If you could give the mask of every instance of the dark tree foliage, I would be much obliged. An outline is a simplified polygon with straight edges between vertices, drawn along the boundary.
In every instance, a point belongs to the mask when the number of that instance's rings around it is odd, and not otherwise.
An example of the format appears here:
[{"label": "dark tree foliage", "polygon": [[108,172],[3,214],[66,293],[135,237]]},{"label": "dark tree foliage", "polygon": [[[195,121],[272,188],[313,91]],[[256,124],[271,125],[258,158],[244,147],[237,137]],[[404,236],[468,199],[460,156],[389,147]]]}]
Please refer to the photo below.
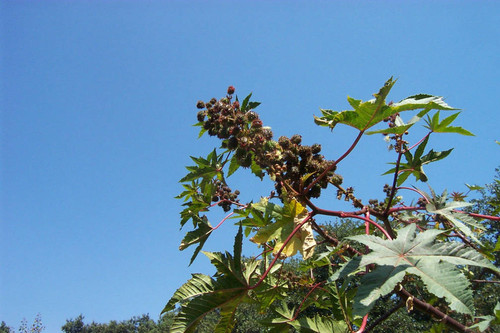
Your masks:
[{"label": "dark tree foliage", "polygon": [[149,315],[135,316],[130,319],[119,322],[113,320],[108,323],[97,323],[93,322],[89,324],[85,324],[83,321],[84,317],[80,315],[76,318],[67,320],[61,329],[65,333],[162,333],[170,332],[169,328],[172,322],[172,318],[173,314],[168,314],[164,316],[157,322],[150,318]]},{"label": "dark tree foliage", "polygon": [[0,333],[13,333],[14,331],[11,327],[7,326],[7,325],[3,320],[0,325]]}]

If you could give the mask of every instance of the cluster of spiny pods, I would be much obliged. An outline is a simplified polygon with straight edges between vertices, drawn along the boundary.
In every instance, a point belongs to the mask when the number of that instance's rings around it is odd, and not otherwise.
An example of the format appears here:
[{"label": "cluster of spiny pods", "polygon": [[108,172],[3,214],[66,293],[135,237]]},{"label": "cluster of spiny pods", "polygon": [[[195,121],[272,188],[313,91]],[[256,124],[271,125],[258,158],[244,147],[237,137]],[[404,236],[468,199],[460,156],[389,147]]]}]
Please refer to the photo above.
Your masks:
[{"label": "cluster of spiny pods", "polygon": [[222,207],[225,212],[230,211],[232,203],[239,203],[238,195],[241,194],[239,190],[232,191],[229,186],[223,183],[221,180],[217,179],[214,183],[216,187],[215,192],[212,197],[212,202],[218,202],[218,205]]},{"label": "cluster of spiny pods", "polygon": [[[279,138],[278,142],[272,140],[273,134],[269,127],[264,127],[259,115],[254,110],[241,110],[239,100],[233,101],[234,87],[229,86],[226,97],[218,100],[213,98],[208,102],[198,101],[197,106],[199,110],[197,117],[199,121],[210,136],[216,136],[223,141],[222,146],[227,149],[233,151],[239,164],[243,167],[250,167],[253,163],[277,181],[275,185],[279,195],[285,186],[287,191],[290,189],[307,197],[319,197],[322,189],[326,188],[330,182],[339,186],[342,182],[342,177],[334,173],[335,169],[332,165],[333,161],[327,161],[321,153],[321,147],[318,143],[311,146],[301,144],[302,139],[300,135],[294,135],[290,138],[283,136]],[[302,193],[318,176],[328,170],[321,180],[314,184],[307,193]]]}]

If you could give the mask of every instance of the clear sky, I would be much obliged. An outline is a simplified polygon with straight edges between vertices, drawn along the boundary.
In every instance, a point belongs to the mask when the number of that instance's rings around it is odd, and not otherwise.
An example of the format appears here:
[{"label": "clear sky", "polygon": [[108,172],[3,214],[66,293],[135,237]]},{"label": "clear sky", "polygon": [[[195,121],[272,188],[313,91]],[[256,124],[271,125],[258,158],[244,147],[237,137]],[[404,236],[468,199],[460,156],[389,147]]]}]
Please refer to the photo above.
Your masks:
[{"label": "clear sky", "polygon": [[[451,157],[426,169],[435,190],[466,191],[464,183],[483,184],[490,182],[500,161],[500,149],[493,141],[500,140],[499,83],[500,26],[498,22],[500,3],[493,1],[149,1],[4,1],[0,3],[1,216],[0,243],[0,319],[17,328],[23,316],[31,322],[39,312],[48,332],[58,332],[67,319],[83,314],[87,321],[123,320],[148,312],[155,320],[174,291],[195,272],[212,273],[208,260],[202,256],[191,267],[187,266],[192,250],[177,251],[185,231],[179,231],[178,216],[181,202],[172,198],[182,190],[178,182],[184,173],[184,165],[190,164],[189,155],[203,155],[219,143],[209,138],[196,139],[196,100],[223,96],[228,85],[234,85],[241,98],[251,92],[262,105],[257,109],[266,125],[272,126],[275,136],[302,133],[306,144],[323,143],[325,157],[334,159],[348,147],[355,134],[351,129],[337,129],[332,133],[313,124],[313,114],[319,114],[319,108],[347,109],[346,96],[367,100],[391,75],[399,79],[389,98],[396,101],[419,92],[445,96],[448,104],[464,110],[456,122],[477,135],[471,138],[448,133],[429,142],[437,151],[455,147]],[[380,136],[364,138],[358,150],[338,169],[363,198],[381,197],[381,186],[391,179],[382,176],[392,158]],[[206,244],[206,250],[230,250],[235,229],[228,223]],[[251,192],[251,187],[269,194],[269,183],[254,182],[243,187]]]}]

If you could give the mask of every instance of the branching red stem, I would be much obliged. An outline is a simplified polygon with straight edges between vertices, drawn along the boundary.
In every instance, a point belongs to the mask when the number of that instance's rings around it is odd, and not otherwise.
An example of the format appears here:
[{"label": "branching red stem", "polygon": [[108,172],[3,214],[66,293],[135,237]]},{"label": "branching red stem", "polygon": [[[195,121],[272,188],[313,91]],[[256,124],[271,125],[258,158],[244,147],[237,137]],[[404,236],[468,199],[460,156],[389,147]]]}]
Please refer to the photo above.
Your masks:
[{"label": "branching red stem", "polygon": [[430,203],[426,196],[419,190],[414,188],[406,187],[400,187],[397,189],[404,189],[413,191],[419,194],[423,198],[424,198],[427,203]]},{"label": "branching red stem", "polygon": [[295,234],[299,231],[302,226],[306,223],[314,216],[314,212],[310,212],[304,219],[300,224],[298,224],[286,239],[281,247],[276,254],[269,266],[259,280],[255,285],[249,287],[248,289],[254,289],[258,287],[264,280],[267,276],[274,265],[279,258],[286,245],[287,245]]}]

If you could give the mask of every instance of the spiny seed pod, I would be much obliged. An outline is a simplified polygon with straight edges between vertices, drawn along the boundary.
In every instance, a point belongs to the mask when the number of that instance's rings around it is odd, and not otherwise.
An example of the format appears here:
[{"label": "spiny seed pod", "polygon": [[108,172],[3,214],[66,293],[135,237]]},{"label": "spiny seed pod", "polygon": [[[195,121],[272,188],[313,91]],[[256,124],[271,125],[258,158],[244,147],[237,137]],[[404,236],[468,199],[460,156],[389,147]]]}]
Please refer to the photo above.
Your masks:
[{"label": "spiny seed pod", "polygon": [[321,145],[319,144],[313,144],[311,147],[311,149],[313,154],[319,154],[317,153],[321,152]]},{"label": "spiny seed pod", "polygon": [[338,174],[334,174],[330,179],[330,182],[334,185],[341,185],[343,181],[343,177],[342,176]]},{"label": "spiny seed pod", "polygon": [[233,126],[230,130],[230,134],[232,135],[236,135],[240,132],[240,128],[237,126]]},{"label": "spiny seed pod", "polygon": [[229,86],[227,92],[228,95],[232,95],[235,91],[235,87],[233,86]]},{"label": "spiny seed pod", "polygon": [[273,132],[268,128],[264,128],[262,132],[262,134],[266,140],[271,140],[273,136]]},{"label": "spiny seed pod", "polygon": [[238,141],[236,137],[233,136],[229,138],[227,146],[228,149],[232,150],[236,149],[238,145]]},{"label": "spiny seed pod", "polygon": [[228,129],[226,127],[222,127],[217,136],[218,136],[219,139],[225,139],[229,138],[229,134],[230,136]]},{"label": "spiny seed pod", "polygon": [[245,157],[239,160],[241,166],[246,168],[251,166],[252,161],[252,157],[251,154],[247,154]]},{"label": "spiny seed pod", "polygon": [[322,165],[318,162],[313,160],[311,160],[307,165],[306,167],[309,172],[320,172],[321,166]]},{"label": "spiny seed pod", "polygon": [[254,136],[254,140],[253,140],[255,143],[262,144],[265,140],[263,136],[259,134],[257,134]]},{"label": "spiny seed pod", "polygon": [[243,158],[245,157],[247,153],[245,149],[239,148],[237,148],[235,154],[235,156],[239,159]]},{"label": "spiny seed pod", "polygon": [[309,192],[309,196],[313,198],[318,198],[320,196],[321,192],[321,188],[319,184],[315,184],[310,190]]},{"label": "spiny seed pod", "polygon": [[299,154],[301,158],[305,159],[311,155],[312,153],[311,147],[307,146],[300,146],[299,149]]},{"label": "spiny seed pod", "polygon": [[297,166],[293,166],[292,168],[291,166],[290,173],[292,177],[294,177],[298,176],[300,171],[298,167]]},{"label": "spiny seed pod", "polygon": [[256,119],[252,121],[251,127],[254,128],[261,128],[263,124],[261,120],[260,119]]},{"label": "spiny seed pod", "polygon": [[201,101],[198,101],[196,106],[197,106],[198,109],[202,109],[205,108],[205,104],[204,102],[200,100]]},{"label": "spiny seed pod", "polygon": [[258,118],[258,116],[256,112],[252,111],[248,111],[246,114],[246,117],[248,121],[252,121]]},{"label": "spiny seed pod", "polygon": [[291,140],[292,143],[299,145],[301,143],[302,137],[300,135],[296,134],[292,136],[290,140]]},{"label": "spiny seed pod", "polygon": [[284,149],[288,149],[289,148],[291,144],[290,140],[286,137],[285,136],[281,136],[278,140],[278,144]]},{"label": "spiny seed pod", "polygon": [[248,141],[249,143],[248,137],[242,137],[240,138],[239,139],[239,146],[242,147],[246,147],[248,145]]},{"label": "spiny seed pod", "polygon": [[205,119],[206,113],[203,111],[199,111],[197,114],[197,119],[199,122],[203,122]]}]

